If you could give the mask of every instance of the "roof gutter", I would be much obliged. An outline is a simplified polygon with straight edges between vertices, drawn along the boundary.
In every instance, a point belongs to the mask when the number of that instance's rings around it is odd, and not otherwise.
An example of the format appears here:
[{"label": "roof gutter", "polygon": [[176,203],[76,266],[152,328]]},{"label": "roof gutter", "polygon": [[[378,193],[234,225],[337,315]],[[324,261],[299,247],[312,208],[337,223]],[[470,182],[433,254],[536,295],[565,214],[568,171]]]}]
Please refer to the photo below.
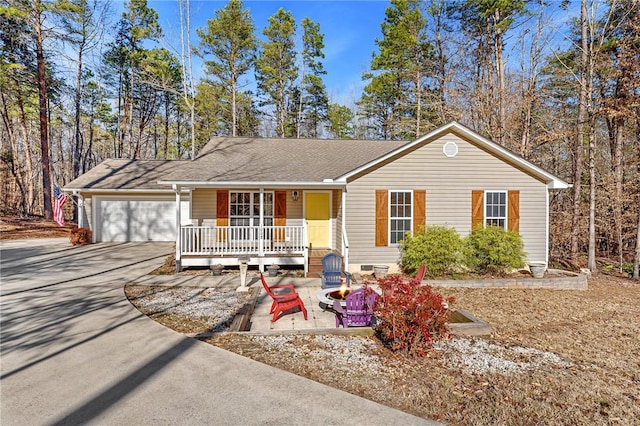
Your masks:
[{"label": "roof gutter", "polygon": [[326,179],[322,182],[292,182],[268,181],[262,182],[228,181],[224,182],[206,181],[159,181],[156,183],[163,185],[177,185],[190,188],[198,187],[211,188],[242,188],[257,187],[280,188],[310,189],[331,188],[343,188],[347,185],[345,180],[340,180]]},{"label": "roof gutter", "polygon": [[[143,188],[135,189],[128,189],[118,188],[112,189],[90,188],[77,188],[63,187],[61,191],[67,192],[80,193],[80,192],[85,194],[90,193],[103,193],[107,192],[130,193],[138,193],[142,192],[147,193],[160,193],[165,194],[170,193],[174,193],[173,189],[170,186],[166,189],[147,189]],[[182,191],[184,193],[188,193],[188,189],[183,188]]]}]

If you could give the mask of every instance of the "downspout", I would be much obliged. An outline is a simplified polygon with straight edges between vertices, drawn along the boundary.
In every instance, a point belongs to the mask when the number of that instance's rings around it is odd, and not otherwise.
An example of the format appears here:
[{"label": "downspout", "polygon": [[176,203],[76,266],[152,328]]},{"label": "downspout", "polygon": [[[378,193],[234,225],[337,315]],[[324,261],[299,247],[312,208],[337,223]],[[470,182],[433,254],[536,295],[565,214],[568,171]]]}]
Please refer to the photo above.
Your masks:
[{"label": "downspout", "polygon": [[175,254],[176,272],[181,272],[181,207],[181,186],[174,184],[172,186],[176,196],[176,232],[175,245],[176,249]]}]

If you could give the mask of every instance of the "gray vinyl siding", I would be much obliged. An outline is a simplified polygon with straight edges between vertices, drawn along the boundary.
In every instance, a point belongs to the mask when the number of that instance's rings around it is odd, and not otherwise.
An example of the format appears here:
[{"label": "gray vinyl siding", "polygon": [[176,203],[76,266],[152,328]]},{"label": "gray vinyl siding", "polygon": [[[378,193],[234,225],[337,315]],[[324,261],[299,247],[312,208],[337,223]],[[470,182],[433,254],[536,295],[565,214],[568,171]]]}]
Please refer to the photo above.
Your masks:
[{"label": "gray vinyl siding", "polygon": [[[380,189],[395,190],[405,190],[426,189],[426,225],[445,225],[455,228],[463,237],[471,231],[471,190],[520,190],[520,231],[529,261],[547,261],[547,255],[547,190],[545,184],[453,134],[449,133],[401,157],[387,163],[349,183],[347,191],[347,231],[350,244],[350,265],[356,268],[361,264],[386,264],[392,266],[399,262],[400,252],[397,246],[375,247],[375,191]],[[458,144],[458,154],[451,158],[444,155],[442,149],[447,140]]]}]

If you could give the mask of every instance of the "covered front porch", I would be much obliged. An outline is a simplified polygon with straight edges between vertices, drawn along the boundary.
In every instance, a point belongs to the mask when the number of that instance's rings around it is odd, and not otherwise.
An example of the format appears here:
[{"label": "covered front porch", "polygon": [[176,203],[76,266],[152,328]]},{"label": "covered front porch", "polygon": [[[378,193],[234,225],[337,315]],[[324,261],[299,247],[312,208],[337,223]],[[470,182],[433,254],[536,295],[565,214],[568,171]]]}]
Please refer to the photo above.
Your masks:
[{"label": "covered front porch", "polygon": [[344,193],[342,187],[308,187],[286,188],[279,186],[262,187],[255,189],[243,187],[222,187],[199,186],[189,187],[173,185],[176,196],[176,206],[180,205],[184,193],[189,193],[191,202],[191,224],[181,224],[180,211],[176,207],[176,267],[178,271],[188,266],[237,266],[243,263],[258,267],[261,272],[269,265],[275,264],[284,267],[296,266],[303,268],[306,277],[311,263],[313,270],[315,262],[311,253],[320,249],[339,253],[347,263],[348,256],[348,242],[344,225]]},{"label": "covered front porch", "polygon": [[307,233],[306,224],[298,226],[180,226],[179,242],[181,266],[211,266],[219,264],[225,266],[236,266],[241,262],[245,262],[250,265],[258,265],[263,272],[265,265],[275,264],[280,265],[303,265],[307,273],[309,247],[306,237]]}]

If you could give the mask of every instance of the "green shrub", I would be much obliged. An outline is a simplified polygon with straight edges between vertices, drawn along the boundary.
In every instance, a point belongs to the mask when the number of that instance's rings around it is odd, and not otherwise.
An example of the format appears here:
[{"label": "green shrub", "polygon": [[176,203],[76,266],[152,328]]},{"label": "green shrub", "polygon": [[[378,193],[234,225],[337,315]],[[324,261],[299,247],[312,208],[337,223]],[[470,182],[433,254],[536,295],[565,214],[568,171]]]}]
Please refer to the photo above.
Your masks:
[{"label": "green shrub", "polygon": [[511,269],[519,268],[525,266],[525,255],[521,238],[518,233],[505,231],[503,228],[494,226],[476,227],[473,232],[464,239],[465,249],[465,262],[469,268],[477,272],[482,273],[490,272],[493,273],[504,273]]},{"label": "green shrub", "polygon": [[629,278],[633,276],[633,267],[634,267],[633,263],[623,263],[621,267],[622,271],[628,274]]},{"label": "green shrub", "polygon": [[460,264],[463,245],[461,237],[454,229],[443,226],[426,226],[423,231],[418,233],[414,236],[407,235],[401,243],[401,261],[404,272],[411,275],[415,273],[422,264],[426,264],[426,276],[431,278],[454,272]]}]

